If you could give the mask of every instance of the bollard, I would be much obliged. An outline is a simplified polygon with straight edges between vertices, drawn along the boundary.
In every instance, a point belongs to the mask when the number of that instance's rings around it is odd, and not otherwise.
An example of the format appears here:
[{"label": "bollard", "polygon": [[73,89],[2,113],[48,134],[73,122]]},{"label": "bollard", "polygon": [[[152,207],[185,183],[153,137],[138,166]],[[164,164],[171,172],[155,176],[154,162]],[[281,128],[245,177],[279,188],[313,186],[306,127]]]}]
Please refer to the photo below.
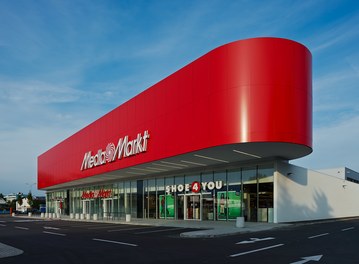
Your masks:
[{"label": "bollard", "polygon": [[70,219],[73,219],[74,218],[74,214],[72,213],[70,213]]},{"label": "bollard", "polygon": [[79,213],[76,213],[75,215],[75,219],[77,219],[78,221],[79,217]]},{"label": "bollard", "polygon": [[131,220],[131,214],[126,214],[126,222],[130,222]]},{"label": "bollard", "polygon": [[245,227],[244,226],[244,217],[237,217],[236,220],[236,227],[241,228]]},{"label": "bollard", "polygon": [[89,220],[91,219],[90,214],[86,214],[86,219]]},{"label": "bollard", "polygon": [[32,213],[30,212],[28,212],[28,216],[31,217],[32,217]]},{"label": "bollard", "polygon": [[41,213],[41,218],[44,218],[45,216],[45,214],[43,213]]},{"label": "bollard", "polygon": [[85,216],[84,214],[81,214],[80,217],[81,220],[84,220]]},{"label": "bollard", "polygon": [[93,214],[93,220],[96,221],[98,220],[98,215],[97,214]]}]

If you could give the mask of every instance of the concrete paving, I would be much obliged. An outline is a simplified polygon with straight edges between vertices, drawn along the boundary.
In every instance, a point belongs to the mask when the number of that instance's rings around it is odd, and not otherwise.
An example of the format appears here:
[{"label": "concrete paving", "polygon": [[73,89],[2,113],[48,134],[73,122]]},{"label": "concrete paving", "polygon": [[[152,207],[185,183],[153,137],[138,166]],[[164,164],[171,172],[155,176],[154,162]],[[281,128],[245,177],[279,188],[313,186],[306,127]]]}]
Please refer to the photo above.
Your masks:
[{"label": "concrete paving", "polygon": [[280,224],[258,223],[246,223],[245,222],[244,227],[237,227],[233,226],[233,222],[232,225],[219,225],[212,228],[202,230],[198,231],[187,232],[181,233],[181,237],[194,238],[211,238],[238,234],[255,232],[269,230],[282,227],[287,225]]},{"label": "concrete paving", "polygon": [[42,218],[38,216],[26,217],[28,216],[19,216],[23,217],[35,219],[54,220],[75,221],[80,222],[95,222],[100,223],[123,224],[154,226],[160,226],[184,228],[190,228],[199,229],[201,230],[187,232],[183,232],[180,236],[186,238],[210,238],[233,235],[237,234],[255,232],[269,230],[286,226],[290,226],[290,224],[281,224],[258,222],[246,222],[242,223],[244,227],[237,227],[236,221],[207,221],[185,220],[175,220],[153,219],[142,219],[132,218],[129,222],[124,219],[116,220],[86,220],[72,219],[68,216],[61,216],[61,218]]},{"label": "concrete paving", "polygon": [[[245,222],[243,227],[236,227],[236,221],[210,221],[180,220],[138,219],[134,219],[136,220],[131,220],[130,224],[140,225],[166,226],[171,227],[186,228],[190,228],[201,229],[201,230],[186,232],[181,233],[181,237],[190,238],[210,238],[233,235],[243,233],[255,232],[269,230],[283,227],[291,225],[289,224],[283,224],[265,223],[261,222],[257,223],[253,222]],[[121,222],[124,223],[129,224],[128,222]]]},{"label": "concrete paving", "polygon": [[23,251],[19,249],[13,247],[2,243],[0,243],[0,258],[10,257],[19,255],[23,253]]}]

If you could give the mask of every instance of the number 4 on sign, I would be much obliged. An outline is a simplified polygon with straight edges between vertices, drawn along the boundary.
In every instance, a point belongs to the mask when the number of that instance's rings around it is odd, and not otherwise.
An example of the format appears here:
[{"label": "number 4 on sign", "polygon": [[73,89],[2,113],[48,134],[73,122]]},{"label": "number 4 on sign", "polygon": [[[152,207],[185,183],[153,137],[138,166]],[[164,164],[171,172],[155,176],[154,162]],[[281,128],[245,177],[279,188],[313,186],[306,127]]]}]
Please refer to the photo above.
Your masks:
[{"label": "number 4 on sign", "polygon": [[319,261],[322,257],[324,255],[315,255],[317,256],[302,257],[302,260],[300,261],[289,263],[292,264],[303,264],[310,261]]},{"label": "number 4 on sign", "polygon": [[191,187],[192,191],[192,192],[197,193],[199,193],[201,189],[201,186],[199,182],[193,182],[192,185],[192,189]]}]

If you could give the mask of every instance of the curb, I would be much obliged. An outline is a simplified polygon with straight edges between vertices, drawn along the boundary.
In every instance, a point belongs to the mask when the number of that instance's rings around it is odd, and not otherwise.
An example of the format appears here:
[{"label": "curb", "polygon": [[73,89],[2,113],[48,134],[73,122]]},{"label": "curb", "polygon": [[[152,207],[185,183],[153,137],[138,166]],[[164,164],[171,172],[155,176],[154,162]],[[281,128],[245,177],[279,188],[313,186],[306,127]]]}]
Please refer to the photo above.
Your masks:
[{"label": "curb", "polygon": [[185,232],[180,234],[180,237],[185,238],[214,238],[227,236],[236,235],[243,233],[251,232],[249,231],[245,231],[245,232],[237,230],[238,231],[219,231],[215,229],[210,229],[212,230],[195,231],[189,232]]}]

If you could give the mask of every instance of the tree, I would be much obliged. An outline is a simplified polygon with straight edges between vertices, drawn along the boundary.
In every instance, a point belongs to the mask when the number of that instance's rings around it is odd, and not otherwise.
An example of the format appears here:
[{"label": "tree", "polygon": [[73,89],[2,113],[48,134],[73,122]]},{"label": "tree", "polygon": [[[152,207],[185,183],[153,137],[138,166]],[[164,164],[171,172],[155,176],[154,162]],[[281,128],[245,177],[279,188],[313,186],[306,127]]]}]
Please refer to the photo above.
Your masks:
[{"label": "tree", "polygon": [[4,197],[2,193],[0,193],[0,199],[4,199]]},{"label": "tree", "polygon": [[28,203],[30,206],[31,208],[33,204],[33,199],[31,191],[30,191],[27,196]]},{"label": "tree", "polygon": [[46,203],[45,202],[41,200],[37,197],[38,198],[36,198],[33,200],[32,209],[39,210],[40,208],[40,204]]},{"label": "tree", "polygon": [[20,207],[21,205],[22,207],[23,199],[22,201],[23,198],[22,193],[20,193],[17,195],[17,199],[16,200]]},{"label": "tree", "polygon": [[17,201],[13,200],[10,202],[8,201],[9,208],[13,208],[11,209],[16,210],[16,202]]}]

